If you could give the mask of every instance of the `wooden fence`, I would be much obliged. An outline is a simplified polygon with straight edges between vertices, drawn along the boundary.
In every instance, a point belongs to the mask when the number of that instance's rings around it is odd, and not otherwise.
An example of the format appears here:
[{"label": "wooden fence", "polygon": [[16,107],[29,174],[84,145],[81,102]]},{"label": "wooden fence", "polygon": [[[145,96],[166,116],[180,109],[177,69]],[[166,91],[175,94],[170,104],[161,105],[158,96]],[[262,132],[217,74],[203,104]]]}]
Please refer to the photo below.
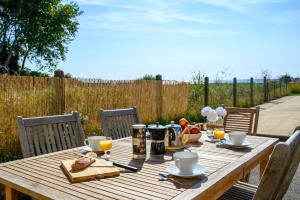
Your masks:
[{"label": "wooden fence", "polygon": [[252,107],[260,104],[289,94],[290,92],[288,85],[288,83],[280,80],[269,80],[265,77],[263,78],[263,82],[255,82],[253,78],[250,78],[248,83],[246,82],[238,83],[237,78],[233,78],[232,84],[228,82],[216,83],[209,83],[209,78],[205,76],[204,87],[204,105],[209,105],[216,106],[222,104],[227,106],[240,107]]},{"label": "wooden fence", "polygon": [[84,125],[85,131],[87,135],[100,129],[100,124],[98,112],[100,108],[108,109],[125,108],[137,106],[143,123],[155,122],[158,118],[166,118],[170,119],[185,114],[187,110],[188,104],[189,85],[183,82],[155,80],[143,81],[139,80],[131,81],[106,81],[90,79],[72,79],[60,77],[47,78],[27,77],[5,76],[0,76],[0,162],[20,157],[20,153],[17,128],[16,123],[16,116],[20,115],[24,117],[64,114],[75,110],[88,117],[88,119]]},{"label": "wooden fence", "polygon": [[[143,123],[147,123],[152,122],[160,118],[166,118],[170,119],[186,113],[188,101],[189,86],[187,83],[171,82],[164,82],[160,80],[150,81],[109,81],[87,80],[79,81],[75,79],[65,79],[65,107],[67,111],[77,110],[84,115],[88,116],[87,122],[85,125],[85,131],[92,132],[98,129],[100,124],[98,112],[100,108],[107,109],[127,108],[137,106]],[[178,90],[180,90],[185,97],[178,97]]]},{"label": "wooden fence", "polygon": [[20,152],[16,122],[16,116],[30,117],[35,116],[56,115],[77,110],[84,116],[89,117],[84,126],[86,136],[92,132],[99,131],[100,127],[98,112],[100,108],[108,109],[125,108],[137,106],[141,116],[143,123],[147,123],[154,122],[160,118],[171,120],[183,116],[189,112],[194,112],[196,116],[205,103],[214,106],[222,104],[247,107],[261,103],[265,100],[273,99],[286,94],[287,90],[286,85],[278,82],[274,83],[267,80],[265,84],[259,83],[225,83],[221,84],[213,83],[209,84],[207,77],[207,82],[196,87],[185,82],[167,81],[162,81],[161,76],[157,76],[157,80],[113,81],[107,81],[91,79],[78,79],[64,78],[62,73],[56,73],[56,77],[49,78],[33,77],[0,76],[0,162],[20,158]]}]

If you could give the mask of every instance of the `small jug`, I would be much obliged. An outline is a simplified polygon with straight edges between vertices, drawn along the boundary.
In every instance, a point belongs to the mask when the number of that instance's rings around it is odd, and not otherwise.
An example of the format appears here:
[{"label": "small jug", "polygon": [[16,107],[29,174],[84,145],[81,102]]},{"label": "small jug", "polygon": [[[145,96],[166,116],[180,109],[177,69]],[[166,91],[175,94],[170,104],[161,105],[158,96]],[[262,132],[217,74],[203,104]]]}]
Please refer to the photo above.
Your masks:
[{"label": "small jug", "polygon": [[187,142],[189,137],[187,137],[184,141],[184,136],[181,134],[183,134],[181,131],[181,126],[177,124],[174,123],[174,121],[171,121],[171,124],[167,125],[167,130],[165,138],[165,146],[166,150],[170,151],[174,151],[183,149],[184,148],[183,145],[184,144]]}]

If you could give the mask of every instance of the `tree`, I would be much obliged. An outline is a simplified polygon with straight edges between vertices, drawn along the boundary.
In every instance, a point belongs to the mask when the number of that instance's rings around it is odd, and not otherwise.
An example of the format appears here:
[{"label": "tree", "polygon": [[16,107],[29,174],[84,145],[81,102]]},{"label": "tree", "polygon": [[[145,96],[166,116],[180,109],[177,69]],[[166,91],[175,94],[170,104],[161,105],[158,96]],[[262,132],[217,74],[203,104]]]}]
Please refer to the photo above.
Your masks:
[{"label": "tree", "polygon": [[286,74],[279,76],[279,79],[284,82],[288,83],[292,81],[293,79],[293,77],[287,73]]},{"label": "tree", "polygon": [[136,79],[139,80],[156,80],[156,76],[151,74],[147,74],[143,75],[143,77]]},{"label": "tree", "polygon": [[266,79],[271,79],[272,77],[272,73],[269,69],[265,69],[261,71],[262,76],[268,78]]},{"label": "tree", "polygon": [[79,8],[75,3],[71,2],[62,3],[62,0],[0,0],[0,64],[4,66],[8,71],[15,70],[17,62],[17,70],[24,69],[27,60],[35,64],[40,69],[55,70],[59,60],[65,60],[65,55],[68,50],[68,44],[73,40],[78,29],[79,21],[78,23],[77,17],[82,13]]},{"label": "tree", "polygon": [[29,76],[44,77],[49,77],[49,74],[47,73],[42,72],[34,70],[32,70],[26,67],[25,67],[21,69],[16,74],[16,75],[25,76]]}]

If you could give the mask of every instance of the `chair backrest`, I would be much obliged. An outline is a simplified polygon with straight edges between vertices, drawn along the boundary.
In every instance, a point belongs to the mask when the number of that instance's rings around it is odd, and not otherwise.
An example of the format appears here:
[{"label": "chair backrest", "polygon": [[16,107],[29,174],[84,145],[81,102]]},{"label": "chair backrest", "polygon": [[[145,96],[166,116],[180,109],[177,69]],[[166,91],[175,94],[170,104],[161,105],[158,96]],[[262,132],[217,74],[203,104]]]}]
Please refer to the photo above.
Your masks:
[{"label": "chair backrest", "polygon": [[297,126],[294,130],[295,133],[297,131],[300,130],[300,126]]},{"label": "chair backrest", "polygon": [[[265,171],[254,197],[254,200],[277,200],[281,199],[287,190],[293,176],[294,176],[295,172],[294,168],[298,169],[297,168],[299,161],[299,156],[293,156],[298,152],[299,154],[300,131],[296,131],[286,142],[280,142],[277,144],[275,146]],[[291,173],[288,171],[292,169]],[[278,198],[280,194],[281,198]]]},{"label": "chair backrest", "polygon": [[259,112],[260,108],[259,107],[253,108],[245,108],[229,107],[224,108],[227,110],[227,115],[224,120],[224,127],[226,132],[235,131],[241,131],[245,132],[250,135],[256,135],[257,131]]},{"label": "chair backrest", "polygon": [[100,113],[101,127],[103,131],[106,136],[112,137],[113,140],[131,136],[132,134],[132,127],[130,127],[134,124],[139,124],[140,120],[137,108],[133,106],[133,108],[126,109],[106,110],[100,109]]},{"label": "chair backrest", "polygon": [[73,112],[73,114],[63,115],[49,116],[29,118],[24,118],[20,116],[17,117],[17,120],[19,131],[20,140],[22,152],[24,158],[53,152],[81,146],[83,145],[84,138],[84,134],[83,129],[81,124],[80,115],[78,112]]},{"label": "chair backrest", "polygon": [[282,180],[280,188],[278,189],[278,193],[276,199],[277,200],[281,200],[287,191],[292,180],[296,172],[299,165],[300,159],[300,130],[298,130],[288,139],[291,140],[290,147],[291,145],[291,153],[290,160],[287,162],[289,163],[286,170],[285,171],[285,175]]}]

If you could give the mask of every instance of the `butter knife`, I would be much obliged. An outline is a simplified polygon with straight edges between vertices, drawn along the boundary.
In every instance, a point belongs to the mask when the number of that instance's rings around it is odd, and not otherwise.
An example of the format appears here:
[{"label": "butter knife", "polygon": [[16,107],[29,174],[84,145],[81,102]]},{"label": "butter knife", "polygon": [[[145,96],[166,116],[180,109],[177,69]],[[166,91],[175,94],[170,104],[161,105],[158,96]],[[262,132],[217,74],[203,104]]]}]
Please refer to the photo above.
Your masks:
[{"label": "butter knife", "polygon": [[[132,171],[137,172],[138,170],[138,168],[133,166],[127,165],[120,163],[112,161],[111,161],[113,165],[118,167],[126,169]],[[96,158],[84,155],[85,154],[79,153],[75,153],[80,156],[85,157],[96,160],[100,160],[102,158]]]}]

